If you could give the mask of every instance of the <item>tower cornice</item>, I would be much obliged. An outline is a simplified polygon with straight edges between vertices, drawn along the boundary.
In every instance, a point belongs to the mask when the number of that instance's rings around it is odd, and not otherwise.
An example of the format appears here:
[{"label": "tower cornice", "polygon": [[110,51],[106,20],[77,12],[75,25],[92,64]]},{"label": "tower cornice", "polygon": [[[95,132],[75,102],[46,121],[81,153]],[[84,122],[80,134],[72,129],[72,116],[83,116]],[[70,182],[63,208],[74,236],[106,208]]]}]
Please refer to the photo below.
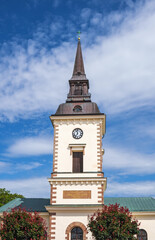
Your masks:
[{"label": "tower cornice", "polygon": [[101,114],[91,114],[85,115],[87,114],[79,115],[52,115],[51,114],[50,119],[54,127],[55,123],[56,125],[67,124],[79,124],[79,125],[84,123],[87,124],[95,124],[97,120],[98,121],[101,123],[102,127],[102,135],[106,134],[105,133],[106,125],[105,127],[106,120],[106,116],[107,115],[99,113]]}]

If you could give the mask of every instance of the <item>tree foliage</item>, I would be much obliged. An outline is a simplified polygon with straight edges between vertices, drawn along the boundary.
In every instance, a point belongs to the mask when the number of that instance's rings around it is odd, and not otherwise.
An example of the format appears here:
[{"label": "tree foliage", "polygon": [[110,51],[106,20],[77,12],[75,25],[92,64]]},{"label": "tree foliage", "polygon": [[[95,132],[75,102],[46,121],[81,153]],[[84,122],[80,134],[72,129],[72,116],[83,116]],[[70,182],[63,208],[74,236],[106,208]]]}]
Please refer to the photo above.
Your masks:
[{"label": "tree foliage", "polygon": [[99,210],[91,216],[89,217],[89,221],[88,226],[89,228],[96,240],[132,240],[137,239],[136,236],[139,230],[138,228],[139,224],[136,220],[132,218],[132,215],[127,208],[121,207],[117,204],[113,205],[106,206],[105,204],[103,208],[100,212]]},{"label": "tree foliage", "polygon": [[9,202],[10,201],[11,201],[16,198],[24,198],[23,195],[18,194],[14,193],[16,194],[11,194],[10,191],[9,191],[4,188],[0,188],[0,207]]},{"label": "tree foliage", "polygon": [[19,208],[17,209],[12,209],[10,213],[5,212],[2,221],[0,233],[2,240],[43,240],[47,239],[47,235],[46,230],[47,230],[46,226],[45,221],[44,219],[40,217],[38,213],[32,213],[28,212],[24,209]]}]

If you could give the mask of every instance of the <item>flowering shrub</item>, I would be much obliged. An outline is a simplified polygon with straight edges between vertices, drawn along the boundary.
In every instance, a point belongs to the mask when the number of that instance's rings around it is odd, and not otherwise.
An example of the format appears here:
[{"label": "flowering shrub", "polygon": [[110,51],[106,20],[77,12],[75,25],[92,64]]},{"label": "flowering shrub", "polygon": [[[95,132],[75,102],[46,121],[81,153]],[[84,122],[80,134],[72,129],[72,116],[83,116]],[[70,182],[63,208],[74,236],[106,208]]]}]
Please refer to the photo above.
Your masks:
[{"label": "flowering shrub", "polygon": [[99,210],[91,216],[89,216],[88,228],[92,233],[96,240],[132,240],[137,239],[135,235],[139,232],[138,228],[139,224],[136,220],[132,219],[132,215],[127,208],[121,207],[117,204],[108,206],[104,205],[103,209],[100,212]]},{"label": "flowering shrub", "polygon": [[2,238],[2,240],[43,240],[47,239],[45,221],[35,212],[34,214],[26,211],[27,210],[22,209],[18,208],[20,209],[12,209],[10,213],[5,212],[2,220],[3,222],[1,225],[0,235]]}]

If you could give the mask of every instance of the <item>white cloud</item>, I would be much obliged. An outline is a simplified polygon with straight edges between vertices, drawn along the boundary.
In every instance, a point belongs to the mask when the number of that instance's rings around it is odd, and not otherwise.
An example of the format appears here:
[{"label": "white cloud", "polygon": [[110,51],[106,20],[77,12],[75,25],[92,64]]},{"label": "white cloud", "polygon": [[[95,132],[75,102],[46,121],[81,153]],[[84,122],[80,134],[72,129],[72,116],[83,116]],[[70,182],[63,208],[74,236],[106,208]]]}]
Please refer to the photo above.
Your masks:
[{"label": "white cloud", "polygon": [[15,168],[15,170],[20,171],[24,170],[25,171],[31,170],[35,168],[37,168],[43,165],[44,164],[42,164],[38,162],[29,162],[29,164],[21,164],[21,163],[16,165]]},{"label": "white cloud", "polygon": [[[91,24],[97,23],[97,29],[104,29],[108,22],[110,26],[110,34],[106,36],[102,37],[100,33],[97,33],[96,28],[88,29],[88,33],[92,32],[92,36],[96,36],[96,43],[92,46],[87,45],[87,49],[82,49],[85,57],[85,67],[88,79],[90,79],[91,91],[96,102],[100,103],[104,108],[107,113],[118,113],[140,107],[154,106],[155,98],[155,70],[154,66],[155,58],[155,33],[154,29],[155,25],[155,2],[151,0],[144,4],[137,6],[136,10],[128,12],[117,12],[105,17],[96,12],[90,16],[90,9],[83,9],[83,17],[88,18]],[[65,101],[68,90],[68,84],[67,80],[71,77],[75,52],[75,45],[69,42],[47,51],[44,47],[40,48],[37,39],[28,41],[27,49],[14,43],[14,50],[12,56],[6,54],[4,49],[1,58],[0,72],[1,70],[0,93],[0,117],[2,121],[6,118],[13,121],[17,117],[30,117],[34,114],[46,111],[55,111],[58,104]],[[43,35],[45,40],[46,38],[42,30],[38,29],[38,40]],[[62,30],[58,21],[53,26],[59,26],[58,31]],[[90,38],[86,31],[87,39]],[[68,22],[67,24],[74,24]]]},{"label": "white cloud", "polygon": [[[30,117],[34,114],[46,111],[51,111],[59,104],[60,98],[62,102],[65,97],[64,89],[66,84],[66,95],[67,93],[67,89],[68,69],[71,69],[71,66],[69,67],[67,52],[65,53],[65,46],[58,48],[53,51],[53,55],[46,52],[40,53],[38,57],[33,56],[38,53],[35,47],[34,43],[30,43],[28,50],[21,49],[21,51],[16,50],[15,56],[11,57],[5,57],[5,64],[1,66],[2,80],[0,84],[0,102],[1,118],[6,117],[11,120],[14,120],[14,117],[19,116],[25,117],[29,116]],[[72,50],[68,49],[68,53]]]},{"label": "white cloud", "polygon": [[8,156],[12,157],[17,156],[15,157],[22,156],[34,156],[43,155],[52,154],[52,141],[50,138],[36,137],[26,137],[28,138],[24,138],[16,140],[7,150],[5,155]]},{"label": "white cloud", "polygon": [[131,150],[126,148],[127,149],[112,148],[107,146],[106,149],[105,154],[103,157],[103,170],[110,170],[117,171],[117,174],[141,175],[145,174],[146,175],[155,173],[155,154],[143,154],[132,151]]},{"label": "white cloud", "polygon": [[155,98],[155,80],[154,82],[155,75],[155,71],[154,67],[155,57],[154,53],[155,49],[155,33],[153,30],[155,26],[155,2],[151,1],[140,10],[136,12],[136,16],[131,14],[127,16],[120,27],[112,34],[100,40],[98,46],[95,45],[93,48],[87,50],[86,57],[89,75],[95,80],[90,82],[95,93],[95,99],[104,105],[104,109],[109,113],[117,113],[130,110],[138,107],[142,107],[152,105],[154,106]]},{"label": "white cloud", "polygon": [[13,180],[0,180],[0,184],[1,188],[6,188],[6,189],[11,191],[11,193],[16,193],[21,194],[25,197],[35,198],[36,197],[49,198],[50,196],[49,191],[50,193],[50,187],[48,181],[46,177],[42,177],[38,178],[23,179]]},{"label": "white cloud", "polygon": [[133,197],[140,196],[150,196],[154,197],[155,195],[155,181],[148,181],[130,182],[125,182],[121,183],[113,181],[109,181],[107,185],[107,189],[105,192],[105,196],[117,196],[122,197],[129,196]]},{"label": "white cloud", "polygon": [[44,164],[38,163],[40,162],[36,162],[20,163],[22,162],[18,163],[14,163],[7,161],[9,162],[0,161],[0,173],[2,173],[13,174],[18,172],[31,170],[39,167],[43,165]]}]

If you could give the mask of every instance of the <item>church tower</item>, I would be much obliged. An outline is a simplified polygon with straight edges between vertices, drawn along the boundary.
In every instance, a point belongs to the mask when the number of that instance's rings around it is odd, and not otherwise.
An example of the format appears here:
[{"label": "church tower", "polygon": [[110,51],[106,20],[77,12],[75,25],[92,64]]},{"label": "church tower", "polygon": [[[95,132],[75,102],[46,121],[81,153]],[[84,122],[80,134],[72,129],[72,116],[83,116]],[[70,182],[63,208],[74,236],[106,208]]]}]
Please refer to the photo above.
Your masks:
[{"label": "church tower", "polygon": [[86,76],[84,66],[81,47],[80,39],[79,37],[78,42],[73,74],[69,82],[69,94],[68,92],[66,103],[60,104],[55,114],[50,117],[52,123],[54,128],[53,168],[53,171],[50,178],[48,179],[51,187],[51,191],[50,206],[45,206],[50,215],[50,228],[49,239],[64,240],[92,240],[92,234],[87,232],[88,215],[92,213],[103,206],[104,202],[104,192],[106,188],[106,180],[102,171],[102,157],[103,153],[102,146],[102,138],[105,133],[105,114],[101,113],[100,112],[97,104],[91,101],[91,96],[89,92],[89,81]]}]

